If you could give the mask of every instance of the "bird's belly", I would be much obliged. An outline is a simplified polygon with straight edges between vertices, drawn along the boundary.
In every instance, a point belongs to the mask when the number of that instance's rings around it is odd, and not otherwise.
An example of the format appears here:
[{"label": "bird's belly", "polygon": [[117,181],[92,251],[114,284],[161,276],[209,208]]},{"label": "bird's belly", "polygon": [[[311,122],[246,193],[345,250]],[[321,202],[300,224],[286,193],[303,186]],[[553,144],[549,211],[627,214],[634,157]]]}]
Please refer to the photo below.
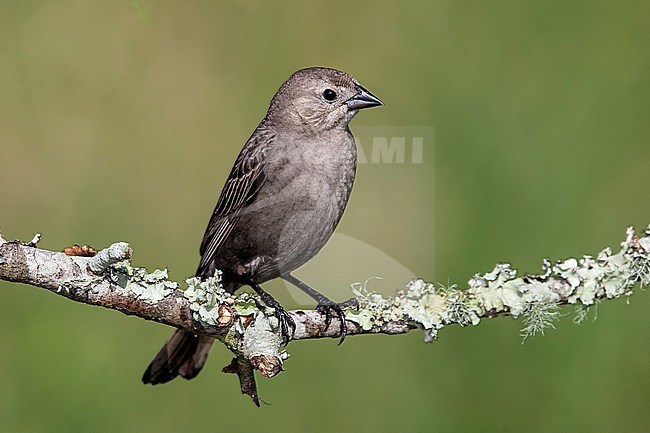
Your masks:
[{"label": "bird's belly", "polygon": [[265,191],[256,198],[255,203],[244,210],[239,219],[235,228],[223,248],[228,251],[230,245],[237,246],[224,256],[230,257],[229,266],[249,268],[258,282],[263,282],[298,268],[318,253],[331,236],[341,216],[343,209],[337,199],[337,195],[330,191],[327,185],[313,185],[301,188],[292,187],[274,191]]}]

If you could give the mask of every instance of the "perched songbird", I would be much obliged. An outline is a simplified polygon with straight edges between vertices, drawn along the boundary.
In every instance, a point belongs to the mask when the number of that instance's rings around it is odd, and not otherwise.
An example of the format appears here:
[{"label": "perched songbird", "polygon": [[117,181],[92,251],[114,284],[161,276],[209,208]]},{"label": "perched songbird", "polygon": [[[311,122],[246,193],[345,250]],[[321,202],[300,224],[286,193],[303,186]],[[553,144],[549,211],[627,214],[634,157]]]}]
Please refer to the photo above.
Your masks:
[{"label": "perched songbird", "polygon": [[[266,304],[274,309],[285,345],[291,337],[296,324],[276,300],[261,288],[260,284],[279,277],[295,285],[317,301],[319,310],[325,314],[327,326],[333,313],[340,319],[341,342],[346,333],[344,314],[340,306],[290,274],[316,255],[329,239],[343,214],[352,188],[356,170],[356,145],[348,125],[359,109],[382,105],[381,101],[360,85],[355,78],[339,70],[316,67],[298,70],[283,84],[272,99],[267,114],[248,140],[236,160],[211,217],[200,247],[201,260],[196,275],[204,280],[221,270],[223,287],[231,294],[244,284],[252,287]],[[179,375],[187,379],[193,378],[201,370],[213,341],[210,337],[198,336],[183,330],[176,330],[145,371],[142,382],[154,384],[164,383]]]}]

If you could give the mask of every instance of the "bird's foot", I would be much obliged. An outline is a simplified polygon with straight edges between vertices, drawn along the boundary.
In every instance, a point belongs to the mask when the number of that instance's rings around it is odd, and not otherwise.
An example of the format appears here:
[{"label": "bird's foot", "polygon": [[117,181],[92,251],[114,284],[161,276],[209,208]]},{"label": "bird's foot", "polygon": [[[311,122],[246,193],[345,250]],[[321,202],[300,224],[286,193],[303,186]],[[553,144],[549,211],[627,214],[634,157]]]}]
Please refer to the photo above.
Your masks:
[{"label": "bird's foot", "polygon": [[343,342],[347,334],[347,327],[344,309],[350,307],[358,307],[358,300],[354,298],[339,304],[335,303],[325,296],[307,285],[289,273],[285,273],[281,277],[300,289],[318,302],[317,311],[318,311],[325,316],[325,332],[331,323],[332,316],[336,316],[339,320],[340,324],[340,339],[339,346]]},{"label": "bird's foot", "polygon": [[278,325],[283,343],[286,346],[291,338],[292,339],[295,333],[296,326],[294,320],[286,311],[272,296],[262,289],[260,285],[255,282],[252,278],[248,278],[246,281],[260,297],[263,302],[269,307],[274,309],[274,315],[278,321]]},{"label": "bird's foot", "polygon": [[274,315],[278,321],[279,328],[281,335],[283,344],[286,346],[293,337],[295,333],[296,327],[294,320],[291,316],[283,307],[278,304],[271,307],[274,308]]},{"label": "bird's foot", "polygon": [[347,324],[346,324],[344,308],[348,306],[346,303],[338,304],[334,302],[327,299],[322,299],[319,303],[317,307],[318,311],[325,316],[325,329],[326,331],[331,323],[332,316],[336,316],[339,320],[340,324],[340,338],[339,345],[342,344],[347,334]]}]

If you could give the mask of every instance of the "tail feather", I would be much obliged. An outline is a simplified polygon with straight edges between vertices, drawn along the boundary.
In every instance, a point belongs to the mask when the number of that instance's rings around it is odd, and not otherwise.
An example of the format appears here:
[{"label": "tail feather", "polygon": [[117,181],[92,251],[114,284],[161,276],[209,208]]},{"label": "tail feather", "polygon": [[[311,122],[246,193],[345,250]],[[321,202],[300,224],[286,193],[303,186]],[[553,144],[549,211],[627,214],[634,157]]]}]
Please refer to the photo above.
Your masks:
[{"label": "tail feather", "polygon": [[186,379],[190,379],[196,376],[202,368],[206,360],[210,348],[214,340],[209,337],[198,336],[189,332],[182,330],[176,330],[163,346],[147,368],[142,378],[143,383],[154,385],[167,382],[180,375]]},{"label": "tail feather", "polygon": [[180,376],[188,380],[194,378],[200,372],[204,365],[215,338],[200,336],[199,335],[197,347],[193,355],[186,360],[178,369]]}]

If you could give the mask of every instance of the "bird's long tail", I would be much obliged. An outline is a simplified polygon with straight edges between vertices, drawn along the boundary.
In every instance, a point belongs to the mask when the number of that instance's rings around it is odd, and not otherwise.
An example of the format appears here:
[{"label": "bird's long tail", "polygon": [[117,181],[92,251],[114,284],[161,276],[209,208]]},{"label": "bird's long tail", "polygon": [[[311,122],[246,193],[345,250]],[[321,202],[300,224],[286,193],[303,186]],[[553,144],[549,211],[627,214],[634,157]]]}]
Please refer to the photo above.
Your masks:
[{"label": "bird's long tail", "polygon": [[144,374],[141,380],[146,384],[150,384],[154,385],[167,382],[173,379],[179,375],[186,379],[191,379],[199,373],[206,361],[208,353],[214,341],[212,337],[199,336],[183,330],[176,330],[173,334],[167,341],[149,365]]}]

